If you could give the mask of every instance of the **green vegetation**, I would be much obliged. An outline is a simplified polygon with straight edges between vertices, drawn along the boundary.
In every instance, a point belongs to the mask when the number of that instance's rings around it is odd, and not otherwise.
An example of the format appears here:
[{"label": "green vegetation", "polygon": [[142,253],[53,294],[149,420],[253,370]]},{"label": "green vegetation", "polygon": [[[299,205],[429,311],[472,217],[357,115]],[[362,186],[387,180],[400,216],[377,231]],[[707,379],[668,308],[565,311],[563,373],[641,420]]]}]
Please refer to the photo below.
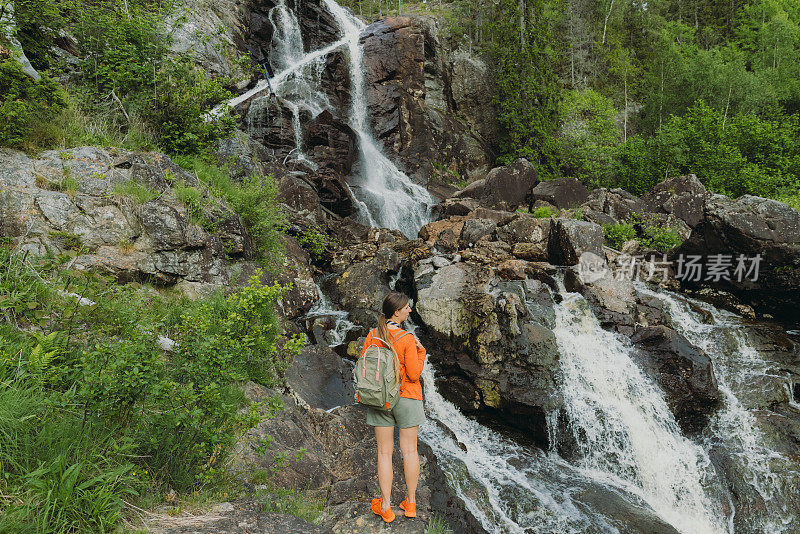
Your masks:
[{"label": "green vegetation", "polygon": [[429,521],[426,530],[426,534],[453,534],[452,530],[447,524],[444,518],[438,515],[433,515]]},{"label": "green vegetation", "polygon": [[624,242],[635,239],[642,245],[660,252],[665,252],[681,244],[684,240],[674,229],[655,226],[644,220],[640,214],[633,214],[627,221],[616,224],[603,225],[607,243],[612,247],[618,249]]},{"label": "green vegetation", "polygon": [[159,197],[159,194],[148,186],[134,181],[129,181],[116,185],[114,188],[114,194],[119,196],[130,197],[134,199],[137,203],[142,204]]},{"label": "green vegetation", "polygon": [[36,82],[25,74],[17,61],[13,59],[0,60],[0,111],[0,122],[3,126],[0,130],[0,146],[24,148],[36,129],[38,124],[51,122],[67,106],[67,96],[53,79],[46,75]]},{"label": "green vegetation", "polygon": [[556,213],[548,206],[543,206],[538,208],[533,211],[532,215],[537,218],[547,218],[556,216]]},{"label": "green vegetation", "polygon": [[712,191],[736,197],[743,194],[792,199],[800,187],[800,9],[794,0],[745,0],[734,5],[705,0],[655,0],[643,4],[632,2],[581,2],[577,0],[537,0],[486,2],[455,0],[447,6],[447,48],[463,47],[483,55],[492,66],[499,114],[501,162],[523,155],[535,163],[542,176],[575,176],[591,187],[620,187],[639,195],[666,177],[693,172]]},{"label": "green vegetation", "polygon": [[297,239],[299,244],[306,250],[307,250],[313,259],[317,260],[321,258],[324,252],[327,241],[327,235],[316,228],[310,227],[300,234]]},{"label": "green vegetation", "polygon": [[48,234],[50,238],[59,242],[63,248],[68,250],[79,251],[82,249],[83,245],[82,239],[80,235],[67,232],[53,231]]},{"label": "green vegetation", "polygon": [[645,226],[643,229],[643,237],[639,240],[644,246],[655,249],[660,252],[664,252],[673,248],[679,245],[683,242],[683,238],[673,229],[654,226]]},{"label": "green vegetation", "polygon": [[268,488],[257,490],[257,508],[259,512],[268,513],[280,513],[293,515],[311,523],[316,523],[322,514],[323,508],[323,501],[320,496],[315,495],[311,492],[303,492],[295,490],[275,487],[268,483]]},{"label": "green vegetation", "polygon": [[[245,288],[226,296],[220,293],[199,303],[137,284],[118,285],[108,278],[84,272],[62,270],[65,258],[31,258],[2,246],[0,250],[0,426],[0,482],[5,500],[0,522],[1,531],[111,531],[121,523],[124,502],[145,503],[168,487],[186,493],[221,479],[220,468],[236,435],[255,424],[261,416],[253,411],[237,413],[244,400],[238,384],[251,379],[269,386],[282,382],[284,370],[302,342],[298,339],[289,340],[278,350],[279,333],[273,305],[284,289],[278,286],[262,286],[255,275]],[[160,334],[177,341],[173,352],[163,353],[156,340]],[[82,303],[67,293],[77,293],[94,304]]]},{"label": "green vegetation", "polygon": [[208,195],[224,200],[242,219],[255,245],[259,260],[266,269],[275,270],[282,264],[284,253],[282,232],[286,227],[286,221],[277,201],[278,189],[272,176],[251,176],[236,183],[232,181],[226,168],[209,163],[197,156],[174,157],[175,162],[188,170],[195,172],[202,183],[206,186]]},{"label": "green vegetation", "polygon": [[[32,82],[13,58],[0,61],[0,121],[9,126],[0,133],[0,146],[11,146],[33,151],[44,148],[84,144],[117,145],[129,148],[158,148],[170,154],[201,154],[233,129],[233,121],[229,116],[207,122],[203,115],[212,107],[233,95],[226,89],[231,80],[210,77],[184,56],[175,56],[168,53],[171,37],[162,21],[175,8],[172,1],[155,3],[147,0],[69,0],[58,4],[41,0],[22,0],[17,3],[18,36],[34,67],[46,73],[40,81]],[[79,53],[77,65],[72,69],[48,52],[62,29],[75,37]],[[72,71],[66,92],[47,74],[59,74]]]},{"label": "green vegetation", "polygon": [[623,222],[617,224],[603,225],[604,230],[607,243],[612,247],[617,249],[625,242],[636,238],[636,231],[632,223]]}]

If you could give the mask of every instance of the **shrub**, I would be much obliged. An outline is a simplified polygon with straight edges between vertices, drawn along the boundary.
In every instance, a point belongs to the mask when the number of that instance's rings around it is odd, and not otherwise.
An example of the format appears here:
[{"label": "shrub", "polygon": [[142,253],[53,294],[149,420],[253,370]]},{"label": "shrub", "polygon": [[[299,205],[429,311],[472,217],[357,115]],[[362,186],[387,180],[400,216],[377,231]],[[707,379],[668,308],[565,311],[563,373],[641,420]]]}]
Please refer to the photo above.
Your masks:
[{"label": "shrub", "polygon": [[233,183],[226,168],[211,164],[196,156],[180,156],[173,159],[178,165],[197,173],[198,178],[210,188],[213,194],[217,195],[227,202],[242,219],[255,245],[259,260],[264,267],[275,271],[282,263],[284,252],[282,231],[287,227],[285,216],[279,207],[277,186],[273,177],[256,175],[245,178],[239,183]]},{"label": "shrub", "polygon": [[324,252],[327,239],[327,235],[321,232],[316,228],[310,226],[297,238],[299,243],[304,249],[308,251],[312,258],[316,260],[320,259]]},{"label": "shrub", "polygon": [[[135,283],[120,287],[104,277],[84,272],[61,272],[59,258],[30,259],[18,252],[0,248],[0,418],[0,482],[7,499],[0,520],[0,531],[112,531],[120,522],[123,501],[164,484],[183,492],[215,480],[235,435],[259,421],[249,412],[238,415],[244,396],[237,384],[250,378],[272,386],[281,382],[284,370],[302,342],[296,338],[279,347],[278,325],[272,306],[283,290],[278,286],[261,286],[256,275],[243,290],[198,302],[164,297]],[[155,341],[158,332],[179,341],[173,353],[165,358]],[[23,327],[36,323],[47,331],[29,335]],[[88,299],[82,304],[68,292],[75,292]]]},{"label": "shrub", "polygon": [[548,206],[543,206],[534,210],[533,216],[537,218],[545,218],[552,217],[555,215],[552,209]]},{"label": "shrub", "polygon": [[30,135],[36,123],[51,121],[56,114],[66,106],[66,96],[63,91],[46,73],[36,82],[25,74],[17,61],[12,58],[0,62],[0,125],[0,146],[24,148],[30,143]]},{"label": "shrub", "polygon": [[632,223],[625,222],[620,223],[603,225],[606,239],[611,247],[618,248],[625,242],[636,238],[636,231]]},{"label": "shrub", "polygon": [[663,228],[655,226],[645,226],[643,229],[643,236],[640,241],[644,245],[654,249],[660,252],[665,252],[679,245],[683,242],[683,238],[674,230],[669,228]]},{"label": "shrub", "polygon": [[164,149],[171,154],[201,154],[207,152],[219,140],[230,135],[235,127],[234,119],[228,115],[212,120],[206,120],[205,115],[212,107],[233,96],[219,81],[210,79],[201,71],[195,67],[193,61],[187,57],[166,59],[156,78],[153,94],[145,106],[144,117],[155,133]]}]

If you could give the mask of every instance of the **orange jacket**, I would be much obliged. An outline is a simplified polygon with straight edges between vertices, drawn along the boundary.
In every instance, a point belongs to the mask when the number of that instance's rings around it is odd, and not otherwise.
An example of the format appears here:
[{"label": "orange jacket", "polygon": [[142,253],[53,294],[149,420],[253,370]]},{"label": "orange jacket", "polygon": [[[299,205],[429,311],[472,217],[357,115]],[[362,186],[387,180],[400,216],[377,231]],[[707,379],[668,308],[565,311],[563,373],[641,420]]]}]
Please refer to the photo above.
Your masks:
[{"label": "orange jacket", "polygon": [[[396,342],[395,341],[405,330],[388,325],[391,341],[399,358],[401,383],[400,390],[400,397],[422,400],[422,389],[419,381],[423,368],[426,352],[424,348],[417,348],[414,336],[410,333],[404,336]],[[376,329],[372,328],[369,332],[365,341],[360,357],[362,357],[374,336]]]}]

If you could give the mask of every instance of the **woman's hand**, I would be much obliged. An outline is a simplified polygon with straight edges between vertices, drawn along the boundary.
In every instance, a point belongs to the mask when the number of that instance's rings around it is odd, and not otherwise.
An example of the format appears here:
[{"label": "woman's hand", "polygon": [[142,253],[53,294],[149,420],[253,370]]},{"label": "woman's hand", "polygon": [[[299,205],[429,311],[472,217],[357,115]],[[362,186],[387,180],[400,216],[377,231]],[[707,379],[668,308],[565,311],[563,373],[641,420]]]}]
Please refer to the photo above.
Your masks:
[{"label": "woman's hand", "polygon": [[419,349],[424,349],[423,345],[421,343],[418,338],[414,334],[414,338],[416,346]]}]

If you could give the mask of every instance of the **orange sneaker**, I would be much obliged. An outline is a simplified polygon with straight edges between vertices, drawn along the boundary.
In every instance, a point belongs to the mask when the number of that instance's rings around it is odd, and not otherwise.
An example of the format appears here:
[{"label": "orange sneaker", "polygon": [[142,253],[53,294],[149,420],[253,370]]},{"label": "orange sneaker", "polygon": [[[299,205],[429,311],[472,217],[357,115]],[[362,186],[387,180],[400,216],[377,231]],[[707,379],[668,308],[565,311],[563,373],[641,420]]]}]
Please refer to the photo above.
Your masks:
[{"label": "orange sneaker", "polygon": [[406,501],[408,500],[404,500],[399,504],[400,508],[404,510],[405,517],[414,518],[416,517],[416,503],[410,503]]},{"label": "orange sneaker", "polygon": [[382,499],[378,498],[374,498],[372,501],[372,511],[383,519],[384,522],[389,523],[395,519],[395,515],[390,508],[385,511],[382,511]]}]

